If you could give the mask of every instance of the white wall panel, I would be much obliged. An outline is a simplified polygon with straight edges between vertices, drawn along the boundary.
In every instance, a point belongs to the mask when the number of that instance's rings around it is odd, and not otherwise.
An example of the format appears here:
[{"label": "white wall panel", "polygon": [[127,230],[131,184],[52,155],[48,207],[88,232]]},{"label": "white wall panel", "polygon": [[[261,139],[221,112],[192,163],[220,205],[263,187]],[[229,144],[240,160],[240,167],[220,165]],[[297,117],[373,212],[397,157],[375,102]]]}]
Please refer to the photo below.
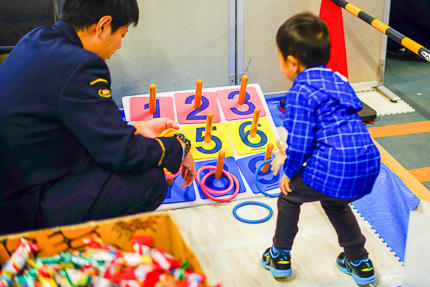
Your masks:
[{"label": "white wall panel", "polygon": [[[286,19],[300,12],[309,11],[319,15],[321,0],[307,0],[297,1],[273,0],[269,1],[263,0],[244,1],[244,73],[248,74],[250,83],[259,83],[265,93],[287,90],[291,85],[280,72],[277,56],[277,50],[275,40],[277,29]],[[348,66],[350,81],[354,83],[359,82],[377,81],[379,68],[382,34],[367,24],[347,12],[343,11]],[[383,19],[384,1],[351,0],[350,2],[377,18]]]},{"label": "white wall panel", "polygon": [[108,62],[111,71],[113,82],[112,87],[114,100],[121,106],[121,96],[148,93],[150,83],[156,83],[158,92],[195,88],[195,81],[200,77],[203,81],[203,87],[224,86],[229,84],[228,66],[229,14],[229,1],[179,0],[159,0],[155,1],[145,0],[139,0],[140,18],[138,27],[130,27],[129,31],[123,42],[123,46]]},{"label": "white wall panel", "polygon": [[[196,78],[203,78],[203,87],[212,87],[229,85],[229,66],[230,6],[236,0],[211,1],[195,0],[159,1],[139,0],[140,14],[140,24],[136,27],[130,27],[129,32],[123,42],[123,47],[108,62],[112,75],[114,100],[121,106],[121,96],[146,93],[150,83],[155,83],[159,92],[188,89],[194,89]],[[280,72],[275,41],[276,30],[289,17],[304,10],[319,14],[321,0],[303,0],[299,1],[287,0],[237,0],[239,12],[238,37],[243,40],[243,47],[243,53],[236,63],[239,63],[238,72],[248,74],[250,83],[259,83],[265,93],[287,90],[291,85]],[[347,12],[343,11],[349,74],[351,82],[378,82],[381,54],[382,34],[367,24]],[[350,2],[377,18],[383,19],[385,1],[351,0]]]}]

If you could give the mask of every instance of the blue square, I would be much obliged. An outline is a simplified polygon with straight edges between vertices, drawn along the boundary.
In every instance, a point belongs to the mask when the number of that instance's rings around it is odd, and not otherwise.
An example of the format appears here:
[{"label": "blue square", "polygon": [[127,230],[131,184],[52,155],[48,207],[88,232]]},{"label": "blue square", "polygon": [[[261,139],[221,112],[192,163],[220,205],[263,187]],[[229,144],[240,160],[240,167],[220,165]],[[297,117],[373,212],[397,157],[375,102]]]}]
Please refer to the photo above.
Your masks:
[{"label": "blue square", "polygon": [[[236,162],[233,157],[225,157],[224,162],[223,169],[229,172],[237,178],[239,183],[239,193],[245,192],[246,190],[240,174],[239,169]],[[216,190],[223,190],[227,189],[230,183],[227,177],[224,175],[218,180],[213,176],[208,177],[205,183],[209,188]],[[204,161],[196,162],[196,170],[198,170],[202,167],[208,165],[216,166],[217,162],[217,158],[212,160],[208,160]],[[199,185],[197,184],[201,199],[207,199],[207,198],[202,191]],[[209,169],[201,172],[200,179],[201,179],[208,173],[214,169]],[[230,195],[234,193],[236,186],[230,192],[225,195]],[[217,197],[224,196],[224,195],[215,195],[215,194],[211,196]]]},{"label": "blue square", "polygon": [[267,104],[269,108],[270,113],[272,116],[272,118],[276,127],[283,126],[283,122],[285,118],[285,114],[280,110],[280,100],[285,97],[285,93],[280,94],[266,95],[265,98]]},{"label": "blue square", "polygon": [[124,109],[119,109],[119,110],[121,114],[122,120],[126,122],[125,112]]},{"label": "blue square", "polygon": [[[264,161],[265,153],[261,153],[240,159],[236,162],[254,194],[260,193],[257,188],[255,181],[255,172],[258,166]],[[267,191],[272,190],[279,187],[279,183],[284,173],[282,168],[280,168],[278,173],[275,177],[270,170],[267,174],[264,173],[260,170],[258,174],[258,179],[259,185],[263,191]]]},{"label": "blue square", "polygon": [[191,202],[196,200],[196,195],[192,184],[189,186],[185,187],[181,187],[181,186],[184,181],[182,177],[182,174],[177,175],[173,180],[173,185],[168,187],[165,199],[164,198],[163,204],[175,203],[186,202]]}]

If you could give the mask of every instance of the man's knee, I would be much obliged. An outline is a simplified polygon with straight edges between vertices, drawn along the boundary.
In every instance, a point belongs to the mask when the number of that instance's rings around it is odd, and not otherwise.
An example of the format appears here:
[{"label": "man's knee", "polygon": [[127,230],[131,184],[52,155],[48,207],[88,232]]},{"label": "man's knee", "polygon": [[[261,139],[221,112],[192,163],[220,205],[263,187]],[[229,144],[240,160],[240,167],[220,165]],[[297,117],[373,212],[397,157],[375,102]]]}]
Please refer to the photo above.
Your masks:
[{"label": "man's knee", "polygon": [[128,210],[129,214],[156,210],[160,205],[161,205],[165,198],[167,191],[167,184],[165,178],[164,171],[160,168],[152,168],[142,173],[135,174],[133,179],[134,183],[132,189],[134,190],[135,194],[134,200]]},{"label": "man's knee", "polygon": [[150,181],[151,189],[151,198],[155,201],[159,202],[159,204],[153,209],[156,209],[162,202],[165,198],[167,192],[167,188],[168,188],[163,170],[160,168],[154,168],[149,170]]}]

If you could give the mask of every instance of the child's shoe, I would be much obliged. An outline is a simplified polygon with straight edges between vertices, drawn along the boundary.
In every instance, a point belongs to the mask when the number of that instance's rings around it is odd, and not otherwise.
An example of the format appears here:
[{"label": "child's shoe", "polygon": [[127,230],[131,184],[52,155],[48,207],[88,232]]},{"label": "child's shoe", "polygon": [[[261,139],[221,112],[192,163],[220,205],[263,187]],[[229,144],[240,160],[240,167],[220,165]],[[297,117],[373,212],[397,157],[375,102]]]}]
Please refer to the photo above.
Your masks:
[{"label": "child's shoe", "polygon": [[267,248],[262,257],[261,264],[265,269],[269,270],[274,277],[279,278],[284,278],[292,275],[291,266],[291,257],[290,252],[280,251],[273,251],[272,248]]},{"label": "child's shoe", "polygon": [[337,268],[344,273],[351,275],[356,283],[360,285],[364,285],[369,284],[375,282],[376,278],[372,262],[368,257],[362,259],[350,261],[345,258],[344,252],[339,254],[339,255],[336,261]]}]

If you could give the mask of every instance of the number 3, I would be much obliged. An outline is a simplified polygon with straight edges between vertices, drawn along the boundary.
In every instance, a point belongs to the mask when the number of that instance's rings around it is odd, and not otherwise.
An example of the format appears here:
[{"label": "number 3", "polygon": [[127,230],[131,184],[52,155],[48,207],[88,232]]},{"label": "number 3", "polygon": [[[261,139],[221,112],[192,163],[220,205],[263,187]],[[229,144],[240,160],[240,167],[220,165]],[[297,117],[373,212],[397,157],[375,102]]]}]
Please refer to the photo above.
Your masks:
[{"label": "number 3", "polygon": [[[243,111],[240,111],[236,108],[230,108],[232,112],[238,115],[246,115],[251,114],[254,112],[255,106],[252,102],[249,102],[250,98],[250,94],[246,93],[245,98],[244,105],[245,103],[248,107],[248,110],[241,112]],[[232,100],[235,96],[239,94],[239,91],[233,91],[235,92],[231,92],[228,96],[228,99]]]}]

